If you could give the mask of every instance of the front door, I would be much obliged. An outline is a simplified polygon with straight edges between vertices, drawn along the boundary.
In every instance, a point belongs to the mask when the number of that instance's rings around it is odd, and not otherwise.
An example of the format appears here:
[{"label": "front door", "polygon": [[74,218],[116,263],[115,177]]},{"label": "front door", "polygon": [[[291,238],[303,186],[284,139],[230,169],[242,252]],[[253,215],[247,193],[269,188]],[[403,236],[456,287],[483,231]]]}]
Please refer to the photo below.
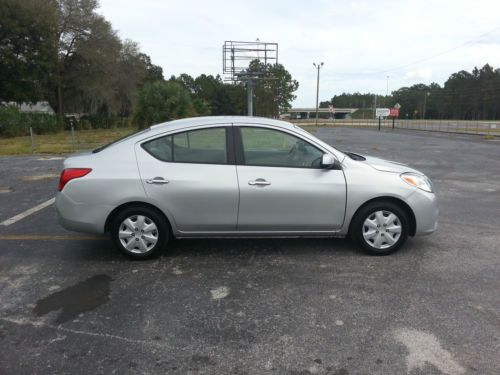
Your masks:
[{"label": "front door", "polygon": [[245,126],[235,126],[239,153],[237,170],[238,174],[240,193],[238,224],[238,231],[287,232],[304,232],[335,231],[341,227],[344,219],[346,198],[346,185],[343,170],[321,168],[321,158],[325,152],[306,140],[286,132],[270,128]]}]

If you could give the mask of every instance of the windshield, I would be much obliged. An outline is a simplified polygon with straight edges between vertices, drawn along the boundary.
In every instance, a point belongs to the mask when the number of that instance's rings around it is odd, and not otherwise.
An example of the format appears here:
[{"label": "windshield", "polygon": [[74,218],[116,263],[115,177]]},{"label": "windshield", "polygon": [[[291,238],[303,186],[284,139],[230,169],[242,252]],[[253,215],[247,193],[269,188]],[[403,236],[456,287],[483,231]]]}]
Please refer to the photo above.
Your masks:
[{"label": "windshield", "polygon": [[92,153],[97,153],[107,148],[112,145],[116,144],[122,141],[124,141],[134,136],[141,134],[146,133],[151,130],[148,128],[146,129],[140,130],[132,133],[120,138],[113,141],[109,143],[99,147],[93,150]]}]

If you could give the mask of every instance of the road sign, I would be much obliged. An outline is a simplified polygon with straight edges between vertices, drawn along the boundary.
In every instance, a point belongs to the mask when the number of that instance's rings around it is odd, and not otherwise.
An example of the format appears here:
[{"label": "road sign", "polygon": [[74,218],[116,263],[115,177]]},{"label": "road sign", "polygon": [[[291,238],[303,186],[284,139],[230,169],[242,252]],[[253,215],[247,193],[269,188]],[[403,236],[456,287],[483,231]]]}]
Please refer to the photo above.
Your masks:
[{"label": "road sign", "polygon": [[377,118],[384,117],[388,117],[390,114],[390,109],[388,108],[376,108],[376,116]]},{"label": "road sign", "polygon": [[332,113],[334,112],[334,108],[333,105],[329,105],[329,112]]},{"label": "road sign", "polygon": [[394,106],[394,108],[399,110],[401,107],[402,106],[398,103],[397,102]]},{"label": "road sign", "polygon": [[395,117],[399,117],[399,108],[390,108],[390,112],[389,116]]}]

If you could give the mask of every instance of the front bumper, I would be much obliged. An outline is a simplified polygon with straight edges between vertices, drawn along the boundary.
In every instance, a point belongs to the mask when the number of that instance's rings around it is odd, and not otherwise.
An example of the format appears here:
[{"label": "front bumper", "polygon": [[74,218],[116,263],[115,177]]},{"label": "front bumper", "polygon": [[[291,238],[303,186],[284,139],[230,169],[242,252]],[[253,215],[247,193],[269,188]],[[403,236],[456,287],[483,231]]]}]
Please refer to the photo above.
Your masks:
[{"label": "front bumper", "polygon": [[436,194],[426,192],[422,190],[416,190],[407,200],[407,201],[414,213],[416,221],[416,231],[415,235],[427,235],[432,233],[437,230],[438,225],[437,221],[439,212]]}]

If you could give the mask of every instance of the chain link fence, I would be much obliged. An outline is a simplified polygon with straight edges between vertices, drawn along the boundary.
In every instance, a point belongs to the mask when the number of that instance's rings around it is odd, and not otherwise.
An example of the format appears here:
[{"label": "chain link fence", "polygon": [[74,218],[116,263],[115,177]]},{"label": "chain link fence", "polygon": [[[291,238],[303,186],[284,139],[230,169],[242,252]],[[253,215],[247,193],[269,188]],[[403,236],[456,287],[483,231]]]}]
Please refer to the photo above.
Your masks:
[{"label": "chain link fence", "polygon": [[[391,128],[428,131],[466,134],[472,134],[490,136],[500,136],[500,121],[486,121],[464,120],[420,120],[392,119],[383,119],[379,120],[371,119],[354,119],[350,120],[338,119],[334,120],[330,119],[318,119],[318,126],[340,126],[370,128]],[[305,126],[316,125],[315,119],[305,119],[303,120],[292,120],[292,122],[298,125]]]}]

